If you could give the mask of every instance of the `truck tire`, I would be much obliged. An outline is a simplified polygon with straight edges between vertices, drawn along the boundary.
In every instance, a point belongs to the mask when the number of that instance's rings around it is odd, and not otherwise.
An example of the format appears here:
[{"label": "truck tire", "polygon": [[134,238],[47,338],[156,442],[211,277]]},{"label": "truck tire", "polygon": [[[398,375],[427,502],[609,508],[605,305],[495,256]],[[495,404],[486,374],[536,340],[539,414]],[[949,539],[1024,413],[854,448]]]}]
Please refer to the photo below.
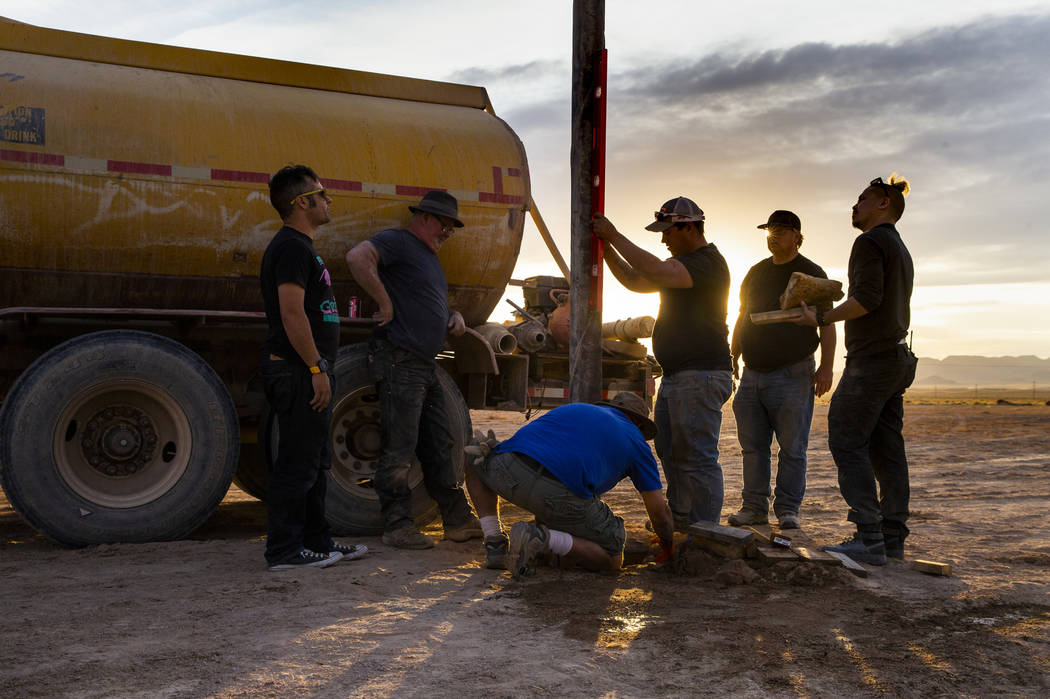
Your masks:
[{"label": "truck tire", "polygon": [[[250,496],[262,501],[266,500],[268,490],[269,470],[268,462],[262,443],[242,443],[240,447],[240,456],[238,466],[232,482]],[[261,418],[258,434],[265,434],[263,427],[264,422]],[[266,413],[270,413],[268,405],[263,408]]]},{"label": "truck tire", "polygon": [[[367,367],[367,344],[342,347],[334,367],[336,378],[333,394],[332,449],[332,464],[327,488],[326,515],[333,532],[338,535],[379,535],[383,530],[378,497],[372,484],[380,444],[379,409],[378,397]],[[471,437],[470,415],[464,399],[452,378],[439,366],[438,377],[444,391],[454,443],[452,449],[458,483],[464,479],[463,448]],[[267,405],[260,419],[259,440],[265,458],[261,467],[256,465],[252,474],[244,472],[247,464],[241,463],[238,479],[257,485],[265,474],[259,472],[270,464],[276,453],[279,432],[275,416]],[[434,520],[438,513],[436,503],[427,495],[420,468],[417,462],[409,475],[413,517],[418,527]]]},{"label": "truck tire", "polygon": [[219,377],[198,355],[171,339],[144,332],[117,330],[93,333],[69,340],[42,355],[19,376],[0,409],[0,480],[13,507],[34,527],[59,543],[76,546],[113,542],[137,542],[178,539],[189,534],[210,516],[229,488],[238,461],[239,429],[234,403]]}]

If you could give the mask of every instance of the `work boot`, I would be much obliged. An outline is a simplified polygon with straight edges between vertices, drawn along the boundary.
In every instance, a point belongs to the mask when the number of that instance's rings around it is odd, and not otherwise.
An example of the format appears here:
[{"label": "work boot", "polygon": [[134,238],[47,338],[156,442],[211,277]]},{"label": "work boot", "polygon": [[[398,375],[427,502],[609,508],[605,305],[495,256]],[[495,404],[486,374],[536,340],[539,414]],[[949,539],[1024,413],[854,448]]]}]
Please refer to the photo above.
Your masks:
[{"label": "work boot", "polygon": [[404,549],[414,549],[418,550],[431,548],[435,545],[433,538],[420,532],[416,527],[410,524],[406,524],[396,529],[384,532],[382,536],[382,542],[387,545]]},{"label": "work boot", "polygon": [[800,525],[799,518],[796,512],[784,512],[777,515],[779,529],[783,530],[790,529],[799,529]]},{"label": "work boot", "polygon": [[480,539],[484,538],[484,532],[481,526],[480,520],[473,515],[469,520],[458,525],[444,527],[444,538],[456,542],[465,542],[474,539]]},{"label": "work boot", "polygon": [[729,524],[734,526],[763,525],[768,523],[768,513],[745,507],[742,507],[739,511],[729,516],[727,520]]},{"label": "work boot", "polygon": [[508,555],[512,574],[515,580],[520,580],[525,577],[533,575],[539,557],[550,552],[549,545],[549,529],[545,526],[519,521],[514,524],[511,530]]},{"label": "work boot", "polygon": [[821,547],[823,551],[830,552],[843,553],[855,561],[875,565],[886,565],[886,547],[880,531],[877,536],[864,532],[862,537],[862,532],[858,531],[851,537],[836,545]]},{"label": "work boot", "polygon": [[904,558],[904,541],[910,531],[903,523],[889,520],[884,520],[881,526],[886,550],[886,556],[898,559]]},{"label": "work boot", "polygon": [[484,542],[484,546],[486,554],[486,568],[491,569],[507,569],[508,543],[508,539],[504,534],[499,536],[485,537]]}]

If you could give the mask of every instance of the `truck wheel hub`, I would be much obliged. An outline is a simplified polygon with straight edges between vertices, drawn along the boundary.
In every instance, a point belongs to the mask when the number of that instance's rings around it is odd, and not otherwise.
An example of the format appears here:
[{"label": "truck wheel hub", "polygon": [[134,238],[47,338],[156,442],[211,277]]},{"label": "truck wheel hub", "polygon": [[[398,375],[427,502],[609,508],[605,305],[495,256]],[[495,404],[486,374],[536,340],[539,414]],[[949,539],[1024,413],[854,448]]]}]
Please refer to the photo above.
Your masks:
[{"label": "truck wheel hub", "polygon": [[154,424],[144,412],[131,406],[114,406],[103,409],[90,418],[81,444],[84,456],[94,469],[105,475],[118,477],[135,474],[152,460],[158,439]]}]

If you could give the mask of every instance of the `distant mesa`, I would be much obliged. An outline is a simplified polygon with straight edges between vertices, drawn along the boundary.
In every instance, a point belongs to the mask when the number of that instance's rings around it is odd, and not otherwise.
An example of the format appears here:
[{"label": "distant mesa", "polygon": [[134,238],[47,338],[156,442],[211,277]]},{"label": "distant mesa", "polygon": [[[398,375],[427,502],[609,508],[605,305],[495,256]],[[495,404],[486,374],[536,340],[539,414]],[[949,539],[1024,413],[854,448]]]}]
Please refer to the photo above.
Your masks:
[{"label": "distant mesa", "polygon": [[952,380],[939,375],[933,375],[927,377],[917,378],[914,382],[915,385],[946,386],[963,385],[958,381]]}]

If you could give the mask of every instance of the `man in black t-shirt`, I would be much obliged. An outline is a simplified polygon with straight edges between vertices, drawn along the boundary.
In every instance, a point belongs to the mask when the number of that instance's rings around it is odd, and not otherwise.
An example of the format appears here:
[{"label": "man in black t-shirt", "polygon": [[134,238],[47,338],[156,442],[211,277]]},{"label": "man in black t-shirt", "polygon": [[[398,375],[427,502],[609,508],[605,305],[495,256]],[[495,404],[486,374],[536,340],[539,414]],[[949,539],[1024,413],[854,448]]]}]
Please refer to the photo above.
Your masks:
[{"label": "man in black t-shirt", "polygon": [[691,200],[680,196],[666,202],[645,229],[662,233],[662,239],[672,256],[664,261],[628,241],[606,217],[594,215],[593,232],[608,243],[604,259],[615,277],[628,289],[638,292],[659,292],[661,304],[653,336],[653,352],[664,371],[653,415],[659,431],[654,443],[667,480],[667,496],[677,529],[682,530],[694,521],[719,522],[725,489],[718,448],[723,406],[733,390],[726,318],[730,280],[728,266],[717,248],[705,239],[703,211]]},{"label": "man in black t-shirt", "polygon": [[329,428],[331,418],[332,378],[339,340],[339,316],[327,268],[312,246],[317,228],[330,220],[329,208],[331,201],[315,173],[309,168],[301,165],[284,167],[269,180],[270,200],[284,224],[268,245],[261,264],[260,282],[269,329],[259,364],[268,403],[276,415],[280,441],[271,466],[267,499],[268,531],[265,557],[271,571],[313,566],[324,567],[338,561],[359,558],[367,551],[366,547],[332,541],[325,516],[326,474],[332,461]]},{"label": "man in black t-shirt", "polygon": [[[736,526],[764,524],[768,521],[771,466],[771,442],[775,435],[778,445],[778,460],[773,509],[781,529],[799,528],[798,514],[805,490],[808,441],[815,395],[824,395],[831,387],[836,339],[834,325],[819,329],[821,360],[819,368],[815,366],[814,351],[818,344],[818,333],[813,328],[787,323],[756,325],[750,321],[750,313],[778,310],[780,297],[793,273],[800,272],[813,277],[827,278],[823,269],[799,253],[803,238],[799,217],[791,211],[773,211],[766,223],[757,227],[767,231],[767,247],[773,255],[752,266],[740,287],[740,312],[736,322],[731,345],[734,373],[740,380],[733,403],[742,455],[743,481],[741,510],[729,517],[729,523]],[[745,364],[743,375],[739,376],[738,359],[742,354]]]},{"label": "man in black t-shirt", "polygon": [[417,529],[413,520],[409,476],[414,456],[418,456],[427,493],[438,505],[443,521],[445,538],[458,542],[483,537],[482,524],[473,513],[457,478],[453,460],[463,455],[451,453],[452,439],[443,390],[438,380],[435,356],[444,347],[446,334],[461,335],[466,331],[461,313],[448,309],[447,282],[437,254],[442,244],[463,224],[458,217],[458,201],[444,191],[430,191],[417,206],[407,207],[414,214],[405,229],[387,229],[351,249],[345,257],[355,280],[379,306],[373,317],[379,322],[369,346],[369,368],[378,390],[380,403],[380,454],[373,483],[380,502],[384,530],[382,542],[398,548],[421,549],[433,547],[434,540]]},{"label": "man in black t-shirt", "polygon": [[916,360],[907,343],[914,270],[912,258],[895,226],[903,213],[909,184],[894,174],[887,183],[877,177],[863,190],[852,210],[852,226],[863,232],[854,241],[849,260],[849,290],[845,302],[826,312],[803,307],[804,317],[797,323],[820,327],[845,320],[846,366],[831,400],[828,417],[829,445],[837,467],[840,490],[849,508],[848,519],[858,527],[855,535],[841,544],[824,549],[845,554],[858,561],[884,566],[887,556],[902,558],[908,529],[910,487],[903,435],[903,393],[915,378]]}]

